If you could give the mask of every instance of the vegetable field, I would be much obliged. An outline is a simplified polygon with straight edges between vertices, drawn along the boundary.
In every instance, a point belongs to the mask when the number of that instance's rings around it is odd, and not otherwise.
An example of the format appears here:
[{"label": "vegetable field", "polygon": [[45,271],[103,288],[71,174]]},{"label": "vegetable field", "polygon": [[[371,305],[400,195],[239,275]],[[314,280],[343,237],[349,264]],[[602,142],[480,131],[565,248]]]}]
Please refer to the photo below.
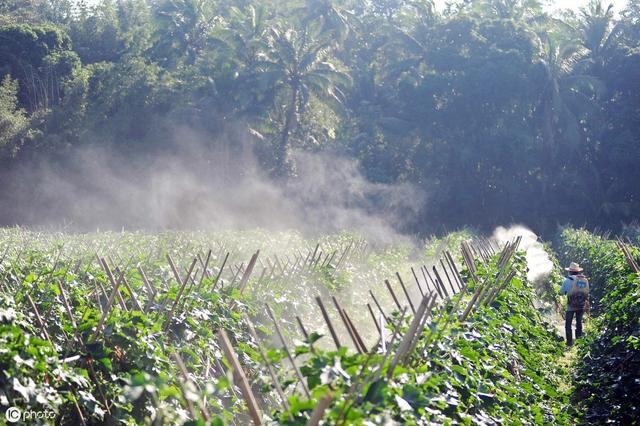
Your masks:
[{"label": "vegetable field", "polygon": [[580,407],[581,420],[586,423],[602,423],[635,424],[640,416],[640,269],[638,265],[640,249],[621,240],[610,239],[581,230],[565,229],[558,237],[557,245],[559,254],[564,258],[579,259],[592,274],[592,304],[598,314],[593,331],[580,348],[578,367],[575,374],[576,390],[573,399],[574,404]]},{"label": "vegetable field", "polygon": [[[77,235],[16,229],[0,230],[0,403],[5,419],[30,424],[275,424],[298,425],[343,424],[571,424],[577,421],[629,420],[637,407],[632,392],[638,381],[637,356],[637,277],[632,270],[638,251],[620,242],[604,242],[590,235],[567,231],[559,239],[559,258],[575,258],[586,244],[574,241],[574,235],[592,242],[594,289],[602,312],[592,333],[580,346],[579,357],[597,356],[603,348],[614,348],[617,364],[605,360],[573,366],[563,364],[564,344],[547,312],[536,307],[543,292],[551,301],[554,283],[534,286],[527,281],[527,265],[517,239],[502,244],[465,233],[428,241],[420,248],[405,243],[381,247],[353,234],[343,233],[310,240],[291,232],[236,231],[216,234],[196,233],[101,233]],[[598,264],[600,244],[606,244],[611,259]],[[612,287],[599,294],[596,272]],[[593,387],[606,385],[612,394],[594,395]],[[611,372],[598,383],[591,380],[603,371]],[[622,407],[611,402],[620,395]],[[17,409],[21,418],[8,417]]]}]

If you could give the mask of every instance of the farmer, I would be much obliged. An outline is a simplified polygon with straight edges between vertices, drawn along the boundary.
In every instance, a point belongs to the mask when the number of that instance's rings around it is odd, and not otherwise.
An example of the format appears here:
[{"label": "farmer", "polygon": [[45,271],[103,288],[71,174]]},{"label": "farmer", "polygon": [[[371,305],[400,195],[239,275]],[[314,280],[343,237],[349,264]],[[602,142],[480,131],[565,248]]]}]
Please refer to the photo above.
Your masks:
[{"label": "farmer", "polygon": [[564,269],[570,273],[562,285],[559,294],[568,296],[567,309],[565,320],[566,341],[568,346],[572,346],[573,342],[572,329],[572,322],[574,315],[576,318],[576,338],[582,337],[582,322],[584,313],[589,305],[588,299],[589,291],[589,283],[586,277],[581,273],[583,270],[578,263],[571,262],[569,267]]}]

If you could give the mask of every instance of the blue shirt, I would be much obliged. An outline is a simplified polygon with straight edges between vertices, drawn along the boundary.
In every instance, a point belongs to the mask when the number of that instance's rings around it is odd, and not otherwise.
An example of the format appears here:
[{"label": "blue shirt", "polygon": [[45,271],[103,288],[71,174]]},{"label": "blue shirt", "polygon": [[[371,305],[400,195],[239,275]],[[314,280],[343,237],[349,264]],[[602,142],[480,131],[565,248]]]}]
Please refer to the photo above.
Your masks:
[{"label": "blue shirt", "polygon": [[559,293],[562,295],[569,294],[567,293],[571,290],[573,282],[573,279],[567,277],[563,283],[560,289]]}]

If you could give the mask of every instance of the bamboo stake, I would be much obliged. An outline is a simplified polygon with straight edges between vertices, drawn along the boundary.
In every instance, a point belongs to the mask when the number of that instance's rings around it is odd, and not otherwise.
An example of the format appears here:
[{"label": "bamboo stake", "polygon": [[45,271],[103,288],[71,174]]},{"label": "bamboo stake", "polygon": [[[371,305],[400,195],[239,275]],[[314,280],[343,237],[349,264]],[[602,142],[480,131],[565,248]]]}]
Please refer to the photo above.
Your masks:
[{"label": "bamboo stake", "polygon": [[310,337],[301,319],[297,314],[295,317],[299,327],[305,339],[305,340],[309,341],[309,337]]},{"label": "bamboo stake", "polygon": [[336,264],[335,269],[337,270],[342,263],[345,259],[347,254],[351,248],[353,244],[353,241],[351,241],[341,256]]},{"label": "bamboo stake", "polygon": [[379,326],[377,321],[373,310],[370,304],[368,303],[366,304],[371,315],[379,335],[381,333],[380,326]]},{"label": "bamboo stake", "polygon": [[193,259],[187,273],[186,278],[184,281],[180,278],[178,271],[170,255],[167,253],[167,258],[174,275],[174,277],[178,283],[180,287],[179,291],[166,319],[165,329],[170,325],[175,309],[177,306],[184,291],[186,285],[189,281],[189,279],[197,261],[197,259]]},{"label": "bamboo stake", "polygon": [[433,287],[436,291],[441,299],[441,300],[445,300],[445,295],[442,289],[437,280],[431,274],[425,264],[423,267],[425,272]]},{"label": "bamboo stake", "polygon": [[228,252],[227,252],[219,270],[217,275],[216,276],[214,281],[213,284],[212,290],[215,290],[215,288],[217,285],[220,279],[222,273],[229,257],[230,253]]},{"label": "bamboo stake", "polygon": [[319,249],[320,245],[321,244],[317,243],[313,252],[310,259],[309,263],[310,267],[315,259],[315,256],[317,253]]},{"label": "bamboo stake", "polygon": [[439,260],[442,270],[443,270],[448,282],[450,287],[451,287],[452,293],[452,295],[456,294],[456,289],[449,275],[446,267],[444,261],[443,263],[442,256]]},{"label": "bamboo stake", "polygon": [[[128,291],[133,302],[137,310],[142,312],[143,310],[137,299],[133,290],[128,283],[127,278],[126,280],[126,275],[123,275],[123,283]],[[116,273],[118,273],[118,268],[115,269]],[[114,279],[111,275],[110,280]],[[112,283],[113,285],[113,280]]]},{"label": "bamboo stake", "polygon": [[[104,314],[103,313],[102,301],[100,299],[100,295],[99,295],[97,290],[98,290],[94,282],[94,286],[95,290],[93,293],[94,298],[95,296],[96,304],[100,312],[100,315]],[[105,301],[108,299],[108,298],[105,293],[104,297]]]},{"label": "bamboo stake", "polygon": [[415,280],[417,286],[420,292],[422,297],[426,296],[420,284],[419,280],[413,267],[411,267],[411,271]]},{"label": "bamboo stake", "polygon": [[[379,328],[378,326],[379,334],[379,341],[381,348],[382,353],[386,353],[387,351],[386,341],[385,336],[385,326],[383,322],[384,319],[381,315],[379,318]],[[376,348],[374,346],[374,348],[372,350]]]},{"label": "bamboo stake", "polygon": [[433,265],[432,269],[436,278],[436,282],[440,285],[442,289],[445,294],[447,299],[451,299],[451,296],[447,290],[441,277],[436,267],[434,266]]},{"label": "bamboo stake", "polygon": [[105,308],[101,318],[97,326],[95,331],[90,340],[90,343],[94,342],[97,338],[100,333],[106,319],[110,311],[117,293],[118,295],[119,286],[124,276],[124,273],[121,273],[120,277],[116,282],[111,294],[107,302],[107,306]]},{"label": "bamboo stake", "polygon": [[202,265],[203,269],[203,275],[201,279],[201,281],[204,277],[208,278],[212,277],[211,276],[208,270],[208,266],[210,262],[210,260],[212,256],[212,250],[210,249],[209,248],[205,262],[203,263],[201,258],[199,254],[198,253],[198,257]]},{"label": "bamboo stake", "polygon": [[104,257],[100,259],[108,265],[107,261],[111,263],[111,268],[114,269],[115,269],[116,265],[113,259],[108,255],[106,255],[106,258]]},{"label": "bamboo stake", "polygon": [[389,321],[383,310],[381,306],[374,295],[370,289],[369,292],[369,293],[371,296],[378,309],[384,318],[387,323],[389,323]]},{"label": "bamboo stake", "polygon": [[[307,254],[307,255],[304,260],[301,264],[300,269],[300,273],[304,273],[308,261],[310,256],[311,256],[311,252],[310,250]],[[301,256],[302,258],[302,255]]]},{"label": "bamboo stake", "polygon": [[331,403],[333,399],[333,393],[329,392],[323,396],[318,403],[313,411],[309,420],[306,425],[309,426],[318,426],[324,415],[324,413]]},{"label": "bamboo stake", "polygon": [[[369,351],[364,363],[360,369],[358,374],[352,384],[347,393],[347,397],[342,409],[338,416],[336,424],[344,424],[344,421],[356,398],[360,396],[360,391],[365,384],[377,380],[379,374],[387,358],[387,352],[383,358],[382,362],[378,364],[378,368],[374,377],[374,380],[366,380],[361,383],[362,373],[370,369],[369,365],[374,353],[376,353],[375,349],[382,341],[380,337],[370,352]],[[402,312],[401,317],[397,324],[399,326],[394,329],[394,335],[392,338],[392,342],[393,342],[401,324],[407,309],[406,307]]]},{"label": "bamboo stake", "polygon": [[300,258],[297,254],[295,257],[295,262],[292,267],[291,272],[291,274],[295,274],[297,271],[298,264],[300,263],[301,257]]},{"label": "bamboo stake", "polygon": [[243,292],[250,276],[253,270],[258,257],[261,250],[257,250],[253,256],[252,256],[248,265],[242,277],[238,286],[240,294]]},{"label": "bamboo stake", "polygon": [[199,283],[196,283],[196,278],[200,272],[200,267],[194,269],[194,271],[188,279],[188,283],[183,294],[180,302],[177,308],[177,312],[183,312],[188,310],[193,302],[189,300],[189,296],[193,293],[194,289],[199,289],[202,283],[202,279],[204,279],[204,275],[201,275],[201,279]]},{"label": "bamboo stake", "polygon": [[336,298],[332,296],[332,300],[340,316],[341,320],[342,320],[353,343],[355,348],[358,352],[358,353],[362,353],[362,351],[359,346],[358,342],[353,332],[350,327],[348,322],[344,314],[342,309],[339,304]]},{"label": "bamboo stake", "polygon": [[516,272],[515,270],[512,270],[502,284],[498,287],[496,289],[488,299],[486,302],[487,305],[490,305],[498,296],[515,276]]},{"label": "bamboo stake", "polygon": [[323,252],[324,251],[320,250],[317,257],[314,261],[312,265],[311,264],[312,268],[316,268],[318,263],[319,263],[320,259],[322,258]]},{"label": "bamboo stake", "polygon": [[[185,386],[188,383],[193,385],[188,372],[180,355],[175,352],[172,352],[171,355],[176,362],[183,378],[184,384],[182,381],[180,384],[184,397],[187,402],[188,408],[194,422],[197,418],[192,401],[187,397],[187,390]],[[206,422],[210,420],[210,415],[204,406],[202,401],[198,400],[200,411]]]},{"label": "bamboo stake", "polygon": [[244,262],[240,264],[240,265],[233,276],[229,283],[229,287],[232,287],[241,271],[244,270]]},{"label": "bamboo stake", "polygon": [[320,308],[323,317],[328,327],[333,340],[337,350],[342,346],[334,329],[330,319],[324,306],[320,297],[316,297],[315,299]]},{"label": "bamboo stake", "polygon": [[74,318],[67,298],[66,293],[60,281],[61,280],[56,280],[57,285],[59,290],[60,290],[64,306],[69,317],[71,323],[74,329],[74,331],[77,335],[77,325]]},{"label": "bamboo stake", "polygon": [[239,362],[234,349],[225,331],[222,329],[217,332],[217,339],[225,355],[231,366],[234,378],[234,382],[238,383],[244,399],[247,404],[248,409],[254,425],[260,426],[263,424],[261,418],[260,410],[257,403],[245,374]]},{"label": "bamboo stake", "polygon": [[430,300],[427,309],[426,313],[425,313],[416,333],[406,353],[405,358],[414,351],[422,335],[427,321],[431,315],[432,310],[435,305],[437,299],[434,292]]},{"label": "bamboo stake", "polygon": [[27,292],[26,297],[35,315],[36,321],[44,336],[47,341],[51,344],[52,344],[52,342],[40,315],[40,314],[33,300],[29,294]]},{"label": "bamboo stake", "polygon": [[274,253],[274,261],[276,265],[281,272],[282,277],[283,276],[285,275],[285,271],[283,266],[278,257],[277,254]]},{"label": "bamboo stake", "polygon": [[338,252],[334,250],[330,257],[324,266],[329,266],[333,260],[335,256],[337,253]]},{"label": "bamboo stake", "polygon": [[368,350],[361,336],[350,317],[345,309],[343,309],[343,311],[344,315],[354,334],[361,348],[363,353],[366,353]]},{"label": "bamboo stake", "polygon": [[332,254],[328,252],[327,252],[325,257],[321,264],[320,263],[320,267],[325,267],[328,261],[329,257]]},{"label": "bamboo stake", "polygon": [[257,284],[261,284],[264,277],[266,273],[267,269],[266,267],[263,267],[262,272],[257,281]]},{"label": "bamboo stake", "polygon": [[268,257],[267,259],[267,263],[270,269],[269,273],[269,277],[271,278],[275,278],[276,276],[275,274],[274,276],[275,267],[275,263],[272,263],[270,259]]},{"label": "bamboo stake", "polygon": [[476,308],[480,306],[494,289],[499,286],[502,280],[502,276],[504,275],[502,268],[498,273],[497,277],[493,280],[489,280],[485,281],[485,285],[477,300],[475,304]]},{"label": "bamboo stake", "polygon": [[429,286],[429,281],[426,274],[427,269],[425,265],[424,265],[420,267],[427,289],[427,292],[431,292],[432,290],[430,284]]},{"label": "bamboo stake", "polygon": [[[57,281],[58,287],[61,293],[64,305],[73,328],[75,338],[82,348],[86,351],[86,346],[77,328],[77,324],[75,321],[72,310],[65,291],[59,279]],[[92,363],[88,363],[89,377],[93,380],[106,411],[110,417],[111,413],[108,402],[100,384],[97,380],[95,370]],[[74,399],[82,423],[85,424],[82,414]]]},{"label": "bamboo stake", "polygon": [[634,273],[640,273],[640,266],[639,266],[630,250],[628,248],[627,244],[618,238],[616,242],[618,248],[622,251],[625,258],[628,264]]},{"label": "bamboo stake", "polygon": [[137,269],[145,286],[149,292],[151,296],[151,300],[153,300],[157,294],[157,292],[153,286],[152,286],[147,278],[145,273],[141,265],[137,265]]},{"label": "bamboo stake", "polygon": [[459,284],[459,287],[461,290],[467,287],[463,280],[458,270],[454,260],[450,252],[446,251],[445,254],[450,264],[450,268],[452,269],[457,280]]},{"label": "bamboo stake", "polygon": [[464,322],[470,313],[484,286],[482,284],[478,283],[477,284],[478,286],[467,306],[464,311],[459,320],[460,322]]},{"label": "bamboo stake", "polygon": [[413,313],[415,314],[415,308],[412,302],[408,292],[400,275],[397,271],[396,274],[396,275],[400,283],[402,289]]},{"label": "bamboo stake", "polygon": [[273,368],[261,344],[253,324],[249,318],[245,313],[244,315],[245,321],[249,328],[250,333],[255,341],[260,355],[263,361],[266,365],[277,392],[282,402],[282,404],[285,410],[289,410],[290,406],[281,385]]},{"label": "bamboo stake", "polygon": [[[344,407],[338,416],[338,425],[340,420],[345,418],[352,406],[354,400],[360,393],[360,389],[367,383],[376,381],[378,379],[382,369],[388,358],[389,352],[385,352],[385,355],[382,360],[378,365],[378,368],[372,380],[366,380],[360,384],[360,380],[362,376],[362,372],[369,369],[369,363],[375,351],[374,349],[383,341],[379,338],[372,350],[368,354],[363,365],[360,370],[360,373],[350,388],[347,394],[347,402],[342,406]],[[394,332],[390,343],[390,347],[394,343],[407,310],[406,306],[401,313],[400,317],[394,328]]]},{"label": "bamboo stake", "polygon": [[469,245],[465,240],[461,244],[461,251],[463,255],[463,259],[468,269],[473,280],[477,282],[476,275],[477,270],[474,262],[474,258],[471,252],[471,249]]},{"label": "bamboo stake", "polygon": [[286,342],[280,330],[280,328],[270,307],[268,304],[265,304],[267,312],[274,324],[277,334],[285,352],[294,370],[296,376],[298,380],[302,387],[305,394],[308,399],[311,399],[311,395],[302,375],[291,354],[286,344]]},{"label": "bamboo stake", "polygon": [[398,309],[399,310],[403,309],[402,308],[391,286],[388,280],[385,280],[385,284],[393,299]]},{"label": "bamboo stake", "polygon": [[[214,358],[215,367],[218,372],[222,375],[227,375],[227,371],[226,373],[224,366],[222,364],[218,359],[219,358]],[[237,386],[234,385],[230,386],[231,391],[236,399],[240,397],[237,392],[235,387]],[[232,372],[233,374],[233,370],[231,370]],[[238,381],[236,380],[234,379],[234,381]]]},{"label": "bamboo stake", "polygon": [[[441,336],[441,334],[455,316],[459,306],[465,294],[466,289],[457,294],[457,298],[450,312],[446,313],[446,317],[444,325],[437,331],[436,340]],[[445,314],[446,310],[443,310],[442,313]]]},{"label": "bamboo stake", "polygon": [[310,348],[310,351],[315,354],[316,352],[313,342],[311,342],[309,333],[307,331],[300,317],[296,315],[296,320],[301,331],[305,339],[309,344]]},{"label": "bamboo stake", "polygon": [[390,379],[396,366],[404,356],[406,351],[409,349],[410,345],[413,340],[414,336],[417,331],[425,313],[429,302],[430,297],[424,297],[419,305],[418,310],[409,326],[409,327],[402,340],[387,371],[387,378]]},{"label": "bamboo stake", "polygon": [[[73,275],[77,275],[79,270],[80,270],[82,263],[82,259],[78,259],[76,266],[73,272]],[[84,424],[84,419],[83,422]]]},{"label": "bamboo stake", "polygon": [[83,426],[86,426],[86,422],[83,415],[81,410],[79,406],[75,397],[76,396],[73,396],[73,400],[75,408],[79,418],[80,422]]},{"label": "bamboo stake", "polygon": [[387,360],[390,355],[392,347],[399,335],[400,327],[401,327],[407,312],[407,306],[402,311],[400,317],[395,325],[391,340],[388,346],[389,350],[385,353],[377,371],[373,376],[371,382],[375,382],[380,377],[383,368]]},{"label": "bamboo stake", "polygon": [[290,272],[289,269],[292,264],[292,263],[288,254],[285,254],[285,258],[286,262],[283,262],[284,272],[284,274],[288,276],[289,275],[291,274],[291,270]]},{"label": "bamboo stake", "polygon": [[441,300],[445,299],[444,295],[437,283],[430,274],[426,265],[423,265],[422,270],[423,268],[423,274],[425,274],[425,280],[428,278]]},{"label": "bamboo stake", "polygon": [[[111,282],[112,286],[114,286],[113,281],[113,276],[109,267],[106,260],[103,258],[98,258],[99,262],[106,274],[109,281]],[[116,296],[121,307],[123,311],[128,311],[128,309],[121,294],[118,292]]]}]

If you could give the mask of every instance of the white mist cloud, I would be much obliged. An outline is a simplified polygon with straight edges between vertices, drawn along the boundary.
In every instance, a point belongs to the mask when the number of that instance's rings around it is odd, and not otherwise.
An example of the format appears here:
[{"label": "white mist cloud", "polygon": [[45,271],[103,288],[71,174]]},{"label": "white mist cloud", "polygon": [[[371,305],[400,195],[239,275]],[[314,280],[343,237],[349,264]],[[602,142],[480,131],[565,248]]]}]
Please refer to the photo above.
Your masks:
[{"label": "white mist cloud", "polygon": [[178,128],[175,133],[176,146],[161,153],[130,158],[111,150],[93,145],[75,150],[61,163],[44,160],[30,164],[18,172],[0,177],[4,187],[0,204],[0,218],[6,225],[10,219],[25,225],[58,225],[69,222],[74,230],[93,230],[97,228],[162,230],[167,229],[200,229],[215,230],[262,227],[268,229],[295,229],[314,234],[350,229],[361,232],[373,241],[390,242],[403,238],[396,229],[415,215],[425,199],[417,189],[407,184],[396,185],[372,183],[362,176],[355,161],[328,154],[294,153],[299,175],[286,180],[271,179],[259,166],[248,144],[224,142],[212,143],[193,131]]},{"label": "white mist cloud", "polygon": [[508,228],[502,227],[496,228],[493,234],[493,238],[503,244],[514,239],[519,236],[523,237],[519,248],[526,252],[526,257],[528,268],[528,278],[530,282],[535,282],[547,276],[553,270],[553,264],[545,250],[543,244],[538,241],[538,237],[534,232],[522,225],[513,225]]}]

